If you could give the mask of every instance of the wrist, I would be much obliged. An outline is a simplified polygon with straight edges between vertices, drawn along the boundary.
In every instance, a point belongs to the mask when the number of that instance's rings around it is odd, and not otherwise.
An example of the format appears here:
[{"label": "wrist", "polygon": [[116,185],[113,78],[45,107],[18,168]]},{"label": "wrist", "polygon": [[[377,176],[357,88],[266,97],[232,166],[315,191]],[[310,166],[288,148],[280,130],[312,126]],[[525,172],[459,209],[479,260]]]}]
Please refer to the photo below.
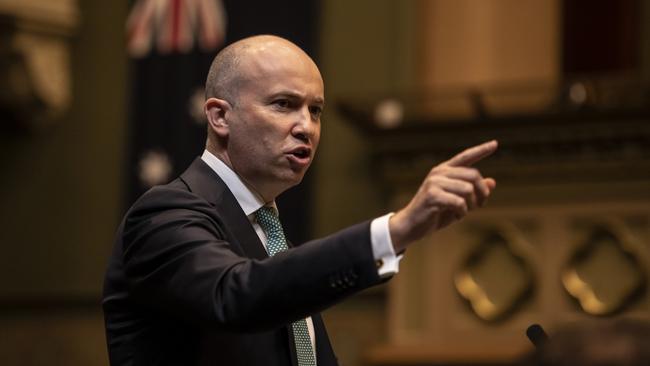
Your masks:
[{"label": "wrist", "polygon": [[405,231],[405,227],[402,216],[402,212],[401,211],[391,216],[389,220],[389,231],[393,247],[396,253],[399,253],[406,249],[407,243],[406,235]]}]

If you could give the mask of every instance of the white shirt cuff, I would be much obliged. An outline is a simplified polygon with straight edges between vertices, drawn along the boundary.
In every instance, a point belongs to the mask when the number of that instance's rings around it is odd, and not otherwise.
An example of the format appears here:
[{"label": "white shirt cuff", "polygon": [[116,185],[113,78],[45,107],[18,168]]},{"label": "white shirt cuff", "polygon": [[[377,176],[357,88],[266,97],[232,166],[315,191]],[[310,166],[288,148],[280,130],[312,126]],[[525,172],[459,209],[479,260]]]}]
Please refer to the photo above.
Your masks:
[{"label": "white shirt cuff", "polygon": [[378,275],[383,278],[391,276],[398,273],[400,260],[403,256],[396,256],[390,235],[389,226],[389,220],[393,213],[390,213],[373,220],[370,227],[371,242],[374,258],[377,264]]}]

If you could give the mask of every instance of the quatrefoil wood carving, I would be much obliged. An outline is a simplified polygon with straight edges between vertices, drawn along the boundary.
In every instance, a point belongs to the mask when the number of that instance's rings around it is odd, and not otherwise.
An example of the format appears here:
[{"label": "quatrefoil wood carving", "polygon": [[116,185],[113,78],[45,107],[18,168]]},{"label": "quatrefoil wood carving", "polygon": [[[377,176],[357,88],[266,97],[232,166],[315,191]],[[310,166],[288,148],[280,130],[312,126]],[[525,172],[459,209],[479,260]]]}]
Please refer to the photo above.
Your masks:
[{"label": "quatrefoil wood carving", "polygon": [[561,279],[565,289],[572,297],[576,299],[582,310],[589,314],[602,316],[614,314],[629,306],[645,292],[647,285],[646,275],[637,255],[635,247],[629,241],[621,239],[610,230],[601,227],[595,229],[583,244],[574,253],[562,273]]},{"label": "quatrefoil wood carving", "polygon": [[516,243],[497,232],[493,232],[486,235],[469,255],[456,275],[454,280],[457,291],[468,303],[475,314],[481,319],[487,321],[497,321],[502,320],[513,314],[516,310],[532,293],[534,286],[534,281],[531,269],[525,259],[517,253]]}]

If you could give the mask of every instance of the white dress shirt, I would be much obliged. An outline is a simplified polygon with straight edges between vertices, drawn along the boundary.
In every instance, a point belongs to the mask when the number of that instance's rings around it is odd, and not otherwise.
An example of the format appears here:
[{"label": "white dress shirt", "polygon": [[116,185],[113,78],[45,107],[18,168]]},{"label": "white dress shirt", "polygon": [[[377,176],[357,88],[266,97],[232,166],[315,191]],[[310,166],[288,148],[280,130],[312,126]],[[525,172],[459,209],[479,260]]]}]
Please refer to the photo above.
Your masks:
[{"label": "white dress shirt", "polygon": [[[250,190],[238,175],[229,167],[206,149],[201,158],[209,167],[215,171],[224,182],[236,199],[245,214],[251,223],[260,240],[266,249],[267,243],[267,237],[260,225],[255,220],[254,213],[260,208],[266,204],[261,197]],[[399,261],[401,257],[396,257],[390,236],[388,221],[392,213],[374,219],[371,223],[370,229],[371,243],[374,257],[377,262],[382,264],[378,267],[378,274],[382,277],[392,276],[398,272]],[[314,326],[310,316],[306,320],[314,352],[316,351]],[[277,208],[274,201],[268,205],[273,207],[277,213]]]}]

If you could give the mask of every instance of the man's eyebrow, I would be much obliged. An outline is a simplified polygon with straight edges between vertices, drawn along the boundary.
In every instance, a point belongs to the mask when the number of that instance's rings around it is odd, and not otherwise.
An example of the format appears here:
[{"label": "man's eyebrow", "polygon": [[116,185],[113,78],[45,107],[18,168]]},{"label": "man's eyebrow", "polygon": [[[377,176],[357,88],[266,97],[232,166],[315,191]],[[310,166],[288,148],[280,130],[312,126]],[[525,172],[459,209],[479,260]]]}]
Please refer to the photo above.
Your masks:
[{"label": "man's eyebrow", "polygon": [[269,98],[272,99],[280,97],[283,97],[295,99],[304,98],[302,97],[304,96],[299,93],[291,91],[280,91],[269,95]]},{"label": "man's eyebrow", "polygon": [[[280,97],[285,97],[293,99],[301,99],[305,97],[305,95],[301,93],[293,91],[279,91],[281,92],[274,93],[270,95],[269,99],[272,99]],[[319,96],[319,97],[314,98],[314,102],[318,104],[322,105],[326,104],[324,98]]]}]

